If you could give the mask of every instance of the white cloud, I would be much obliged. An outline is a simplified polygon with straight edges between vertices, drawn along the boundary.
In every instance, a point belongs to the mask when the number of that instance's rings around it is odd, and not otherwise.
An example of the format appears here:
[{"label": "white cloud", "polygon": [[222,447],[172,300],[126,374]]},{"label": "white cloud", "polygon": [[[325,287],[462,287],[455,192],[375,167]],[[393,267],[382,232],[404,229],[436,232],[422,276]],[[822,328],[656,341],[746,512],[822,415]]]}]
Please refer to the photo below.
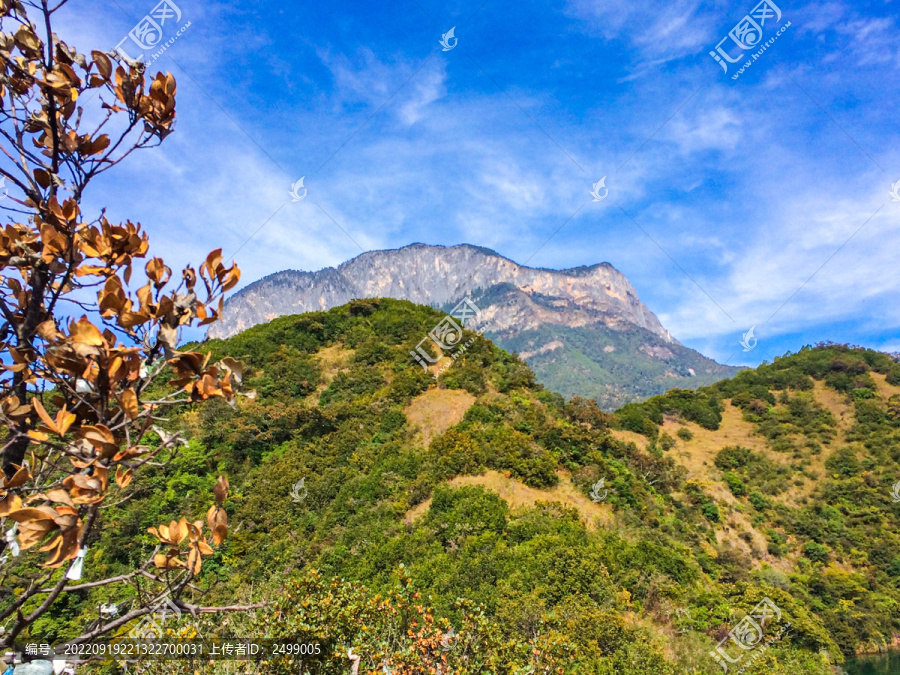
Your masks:
[{"label": "white cloud", "polygon": [[900,67],[900,46],[897,39],[897,21],[884,17],[880,18],[857,18],[836,26],[839,32],[849,37],[850,41],[850,48],[854,54],[859,65],[864,66],[879,64],[891,65],[895,68]]},{"label": "white cloud", "polygon": [[412,125],[424,117],[428,105],[445,96],[446,69],[442,62],[434,60],[424,65],[398,56],[391,61],[380,59],[369,47],[361,47],[352,57],[345,54],[336,54],[326,48],[321,48],[316,52],[333,75],[335,88],[332,94],[335,110],[348,110],[361,103],[374,111],[387,103],[395,103],[388,107],[388,114],[395,114],[405,125]]},{"label": "white cloud", "polygon": [[698,0],[674,0],[665,4],[649,0],[636,0],[625,2],[597,2],[593,0],[567,0],[567,13],[583,22],[585,30],[600,35],[607,40],[619,40],[629,43],[639,51],[642,59],[660,63],[696,52],[710,41],[724,18],[718,11],[711,11]]},{"label": "white cloud", "polygon": [[674,117],[664,129],[664,136],[671,142],[677,145],[682,154],[686,155],[697,152],[715,149],[722,150],[734,150],[744,137],[743,128],[746,119],[740,116],[735,108],[718,105],[712,108],[692,109],[694,116],[686,115]]},{"label": "white cloud", "polygon": [[446,72],[442,63],[432,67],[427,67],[420,72],[418,76],[414,78],[408,86],[412,88],[412,95],[406,94],[406,99],[399,107],[399,116],[405,124],[411,125],[423,118],[429,105],[446,95]]},{"label": "white cloud", "polygon": [[762,325],[772,318],[765,330],[772,334],[786,334],[810,325],[822,325],[854,316],[861,317],[874,306],[885,307],[878,315],[882,330],[900,327],[900,312],[890,300],[897,292],[895,251],[900,247],[900,236],[893,224],[899,216],[886,207],[850,239],[883,201],[874,193],[854,201],[846,200],[826,202],[811,193],[796,197],[793,208],[788,208],[768,224],[780,236],[775,243],[765,230],[756,231],[746,246],[729,267],[724,277],[708,285],[705,279],[700,282],[736,321],[728,321],[716,307],[697,292],[688,293],[685,301],[666,312],[672,333],[687,339],[704,336],[731,334],[737,326]]}]

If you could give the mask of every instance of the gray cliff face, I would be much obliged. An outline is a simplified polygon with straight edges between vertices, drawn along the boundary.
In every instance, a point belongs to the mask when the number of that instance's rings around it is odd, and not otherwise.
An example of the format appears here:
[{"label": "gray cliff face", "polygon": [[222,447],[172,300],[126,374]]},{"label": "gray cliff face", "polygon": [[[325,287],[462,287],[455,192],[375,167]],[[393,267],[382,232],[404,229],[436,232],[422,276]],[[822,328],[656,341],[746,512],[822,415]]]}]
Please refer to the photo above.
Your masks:
[{"label": "gray cliff face", "polygon": [[438,307],[454,304],[466,296],[474,298],[481,310],[476,329],[503,337],[549,324],[576,328],[600,323],[611,328],[631,325],[643,328],[668,343],[677,344],[643,303],[625,276],[607,263],[567,270],[547,270],[524,267],[490,250],[469,245],[447,247],[414,244],[397,250],[367,252],[335,268],[327,268],[317,272],[283,271],[254,282],[233,296],[225,303],[222,320],[210,327],[209,338],[225,338],[279,316],[327,309],[345,304],[355,298],[390,297]]}]

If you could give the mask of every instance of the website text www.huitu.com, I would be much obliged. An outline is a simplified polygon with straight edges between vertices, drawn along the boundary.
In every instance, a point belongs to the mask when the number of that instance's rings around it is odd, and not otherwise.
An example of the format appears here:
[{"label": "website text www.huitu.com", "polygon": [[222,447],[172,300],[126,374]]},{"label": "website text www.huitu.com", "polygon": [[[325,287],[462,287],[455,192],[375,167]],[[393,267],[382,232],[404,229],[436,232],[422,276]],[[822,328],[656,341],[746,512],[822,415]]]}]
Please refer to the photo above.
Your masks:
[{"label": "website text www.huitu.com", "polygon": [[160,58],[165,51],[193,24],[189,20],[185,25],[180,28],[173,37],[168,40],[158,51],[153,54],[150,60],[145,61],[145,65],[148,66]]},{"label": "website text www.huitu.com", "polygon": [[789,21],[777,31],[774,36],[764,43],[758,51],[750,55],[750,57],[739,69],[732,77],[732,81],[738,79],[742,73],[749,69],[754,62],[763,55],[764,52],[791,26],[791,22]]}]

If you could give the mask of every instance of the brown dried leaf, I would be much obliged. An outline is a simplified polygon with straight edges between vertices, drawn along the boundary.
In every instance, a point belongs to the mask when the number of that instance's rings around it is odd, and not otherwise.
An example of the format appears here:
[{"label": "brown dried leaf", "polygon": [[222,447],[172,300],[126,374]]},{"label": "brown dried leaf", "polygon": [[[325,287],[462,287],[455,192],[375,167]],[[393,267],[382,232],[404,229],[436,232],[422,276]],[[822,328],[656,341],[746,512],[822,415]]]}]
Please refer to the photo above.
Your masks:
[{"label": "brown dried leaf", "polygon": [[27,466],[21,466],[11,478],[4,482],[3,488],[8,490],[19,487],[25,483],[31,476],[31,475]]},{"label": "brown dried leaf", "polygon": [[94,49],[91,54],[94,62],[101,76],[105,79],[109,79],[112,71],[112,64],[110,58],[104,53]]},{"label": "brown dried leaf", "polygon": [[44,565],[44,567],[53,568],[61,566],[66,561],[76,557],[78,550],[78,528],[72,527],[54,538],[50,543],[38,550],[41,551],[51,551],[50,555]]},{"label": "brown dried leaf", "polygon": [[194,574],[198,574],[202,567],[202,559],[198,549],[193,546],[190,549],[187,560],[187,568]]},{"label": "brown dried leaf", "polygon": [[121,465],[116,468],[115,480],[120,489],[124,489],[133,479],[133,471],[130,467],[123,472]]},{"label": "brown dried leaf", "polygon": [[35,507],[33,508],[24,508],[10,513],[6,516],[20,524],[32,521],[49,521],[53,522],[57,514],[54,510],[48,507]]},{"label": "brown dried leaf", "polygon": [[212,537],[214,545],[219,546],[227,537],[227,525],[223,524],[219,524],[213,531],[213,535]]},{"label": "brown dried leaf", "polygon": [[51,183],[50,173],[45,170],[37,167],[34,171],[34,176],[35,180],[41,188],[47,189]]},{"label": "brown dried leaf", "polygon": [[97,347],[104,345],[104,341],[100,330],[89,321],[85,315],[77,322],[70,323],[70,334],[72,339],[75,343],[88,346]]},{"label": "brown dried leaf", "polygon": [[10,512],[20,510],[22,507],[22,499],[16,495],[7,494],[4,498],[0,499],[0,517],[6,517]]},{"label": "brown dried leaf", "polygon": [[175,530],[171,533],[178,543],[182,542],[190,533],[190,527],[185,517],[182,517],[177,523],[175,528],[170,527],[170,531]]},{"label": "brown dried leaf", "polygon": [[58,433],[61,437],[65,435],[71,426],[76,420],[76,415],[67,411],[65,405],[57,412],[56,421],[56,426]]},{"label": "brown dried leaf", "polygon": [[79,430],[79,434],[84,440],[88,441],[99,454],[101,459],[106,459],[110,458],[118,452],[118,446],[112,433],[106,425],[85,425]]},{"label": "brown dried leaf", "polygon": [[110,139],[108,135],[104,134],[94,139],[82,149],[82,154],[89,156],[101,153],[109,147],[110,143]]},{"label": "brown dried leaf", "polygon": [[122,408],[126,416],[129,421],[136,419],[139,414],[138,398],[133,388],[129,388],[122,393]]},{"label": "brown dried leaf", "polygon": [[48,429],[58,434],[59,432],[54,421],[49,415],[37,397],[32,397],[32,405],[40,418]]},{"label": "brown dried leaf", "polygon": [[243,374],[245,366],[242,362],[230,357],[225,357],[220,362],[221,365],[230,372],[233,378],[238,385],[242,383]]},{"label": "brown dried leaf", "polygon": [[229,483],[227,478],[223,476],[219,476],[216,484],[213,489],[214,494],[217,506],[221,508],[228,494]]},{"label": "brown dried leaf", "polygon": [[51,501],[65,504],[71,507],[75,506],[66,490],[59,488],[54,489],[50,490],[46,493],[46,497]]}]

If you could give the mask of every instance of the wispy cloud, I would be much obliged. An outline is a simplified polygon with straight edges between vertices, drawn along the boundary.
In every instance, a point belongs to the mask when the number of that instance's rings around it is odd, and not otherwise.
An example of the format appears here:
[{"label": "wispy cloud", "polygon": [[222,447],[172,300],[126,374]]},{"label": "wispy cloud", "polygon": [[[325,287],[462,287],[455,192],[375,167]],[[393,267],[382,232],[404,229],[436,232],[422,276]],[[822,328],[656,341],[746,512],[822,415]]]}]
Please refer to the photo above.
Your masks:
[{"label": "wispy cloud", "polygon": [[[667,3],[653,2],[649,0],[636,0],[632,2],[607,2],[599,3],[592,0],[567,0],[567,13],[582,22],[582,28],[590,33],[631,46],[643,60],[654,60],[658,63],[692,54],[709,42],[722,18],[717,10],[710,11],[708,4],[695,0],[677,0]],[[632,54],[625,53],[626,58],[633,58]]]}]

